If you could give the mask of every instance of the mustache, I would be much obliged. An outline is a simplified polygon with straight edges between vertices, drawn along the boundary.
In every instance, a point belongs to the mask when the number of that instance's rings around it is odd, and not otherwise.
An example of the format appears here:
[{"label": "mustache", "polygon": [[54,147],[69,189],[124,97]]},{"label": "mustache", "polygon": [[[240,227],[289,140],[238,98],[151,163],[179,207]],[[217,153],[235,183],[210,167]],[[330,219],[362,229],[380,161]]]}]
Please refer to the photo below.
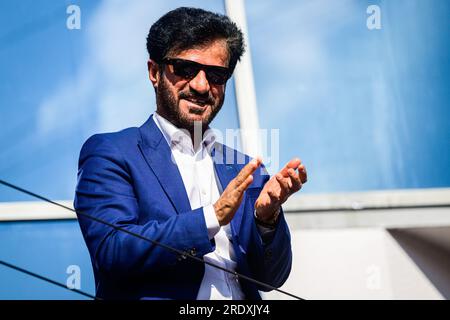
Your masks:
[{"label": "mustache", "polygon": [[190,93],[181,92],[179,95],[179,99],[184,99],[189,100],[203,104],[215,105],[215,101],[210,92],[204,95],[201,95],[190,92]]}]

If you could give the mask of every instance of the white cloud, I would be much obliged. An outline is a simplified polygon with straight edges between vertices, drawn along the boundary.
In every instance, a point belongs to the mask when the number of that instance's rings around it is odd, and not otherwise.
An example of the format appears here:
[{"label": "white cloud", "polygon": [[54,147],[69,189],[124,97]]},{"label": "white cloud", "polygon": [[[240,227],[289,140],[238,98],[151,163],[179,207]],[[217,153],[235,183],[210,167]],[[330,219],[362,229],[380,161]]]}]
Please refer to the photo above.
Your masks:
[{"label": "white cloud", "polygon": [[157,20],[161,15],[174,7],[159,1],[120,1],[114,0],[102,2],[88,21],[83,21],[82,30],[72,32],[83,32],[85,36],[85,43],[86,49],[80,50],[76,49],[76,53],[81,53],[79,66],[76,74],[62,82],[48,97],[41,102],[37,122],[38,131],[42,139],[63,130],[67,131],[81,126],[89,132],[115,131],[130,126],[140,125],[155,108],[155,102],[153,90],[147,76],[146,65],[148,57],[146,49],[146,37],[151,24]]}]

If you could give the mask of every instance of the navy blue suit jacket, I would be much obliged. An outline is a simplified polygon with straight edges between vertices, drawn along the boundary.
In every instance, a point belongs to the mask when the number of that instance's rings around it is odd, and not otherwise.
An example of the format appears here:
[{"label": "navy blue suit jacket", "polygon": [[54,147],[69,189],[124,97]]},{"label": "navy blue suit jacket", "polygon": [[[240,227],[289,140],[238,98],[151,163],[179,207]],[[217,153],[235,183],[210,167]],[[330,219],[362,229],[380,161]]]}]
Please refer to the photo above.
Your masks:
[{"label": "navy blue suit jacket", "polygon": [[[74,206],[77,211],[93,216],[125,229],[181,250],[187,250],[199,258],[215,249],[214,240],[209,240],[202,207],[192,211],[177,165],[172,160],[170,148],[151,116],[148,121],[139,128],[129,128],[119,132],[94,135],[85,142],[80,153],[78,177]],[[78,215],[79,223],[91,257],[96,283],[96,296],[106,299],[195,299],[204,274],[204,265],[191,259],[183,259],[176,254],[138,238],[82,216]],[[292,256],[289,231],[282,211],[273,238],[268,244],[263,242],[254,220],[254,203],[268,178],[263,167],[255,171],[253,184],[246,191],[242,202],[231,222],[232,242],[237,258],[237,272],[278,287],[284,283],[290,273]],[[213,152],[214,166],[223,190],[251,158],[216,142]],[[247,299],[261,299],[258,290],[268,290],[244,280],[239,280]]]}]

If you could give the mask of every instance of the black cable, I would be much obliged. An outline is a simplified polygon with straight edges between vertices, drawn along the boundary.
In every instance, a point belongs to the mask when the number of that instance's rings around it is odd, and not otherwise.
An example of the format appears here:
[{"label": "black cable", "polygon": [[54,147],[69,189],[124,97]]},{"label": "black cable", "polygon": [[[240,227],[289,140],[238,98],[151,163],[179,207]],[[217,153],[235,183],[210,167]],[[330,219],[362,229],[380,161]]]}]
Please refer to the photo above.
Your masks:
[{"label": "black cable", "polygon": [[198,262],[209,265],[213,267],[234,275],[235,277],[243,279],[268,289],[277,291],[284,294],[299,300],[305,300],[300,297],[275,287],[260,281],[254,279],[239,273],[217,265],[203,259],[193,256],[189,252],[180,250],[143,236],[112,224],[108,222],[71,208],[56,202],[37,194],[0,179],[0,184],[16,190],[57,206],[76,213],[76,214],[108,226],[114,229],[125,233],[164,248],[167,250],[180,255],[184,259],[189,258]]},{"label": "black cable", "polygon": [[90,298],[95,299],[99,299],[99,298],[78,289],[72,289],[65,285],[49,278],[42,276],[38,274],[22,268],[4,261],[0,260],[0,265],[3,265],[7,267],[23,273],[42,280],[63,288],[77,293]]}]

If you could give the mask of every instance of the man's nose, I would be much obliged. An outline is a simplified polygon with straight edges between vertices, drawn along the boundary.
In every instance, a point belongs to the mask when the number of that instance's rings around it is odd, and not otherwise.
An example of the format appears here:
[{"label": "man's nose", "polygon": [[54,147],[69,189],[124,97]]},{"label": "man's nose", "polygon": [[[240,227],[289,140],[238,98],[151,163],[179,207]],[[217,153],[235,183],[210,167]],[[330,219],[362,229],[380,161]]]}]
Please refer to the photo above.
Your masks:
[{"label": "man's nose", "polygon": [[196,76],[192,79],[190,80],[189,85],[191,89],[201,94],[203,94],[209,92],[210,88],[209,82],[208,81],[206,77],[206,73],[202,70],[200,70]]}]

